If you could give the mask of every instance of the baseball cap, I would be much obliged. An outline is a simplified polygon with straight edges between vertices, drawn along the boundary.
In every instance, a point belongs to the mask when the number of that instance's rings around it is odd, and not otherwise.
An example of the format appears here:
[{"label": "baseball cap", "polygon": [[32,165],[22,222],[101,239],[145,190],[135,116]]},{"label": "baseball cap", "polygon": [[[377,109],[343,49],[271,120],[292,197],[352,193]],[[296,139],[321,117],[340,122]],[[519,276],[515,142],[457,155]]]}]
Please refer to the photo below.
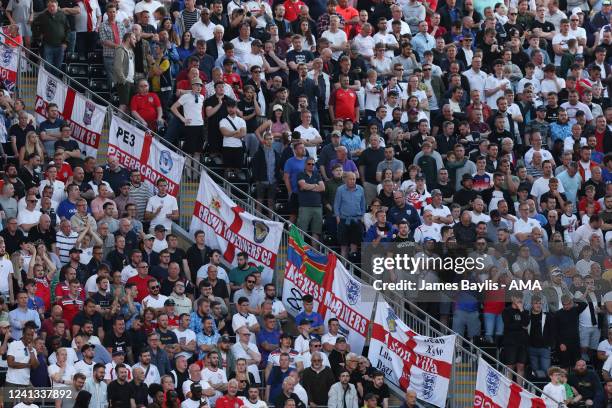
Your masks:
[{"label": "baseball cap", "polygon": [[154,231],[166,231],[166,229],[164,225],[160,224],[159,224],[155,226]]},{"label": "baseball cap", "polygon": [[0,327],[10,327],[10,323],[8,321],[4,320],[3,320],[1,321],[0,322]]},{"label": "baseball cap", "polygon": [[335,131],[332,131],[331,136],[336,136],[340,137],[341,136],[341,132],[337,130],[333,130]]},{"label": "baseball cap", "polygon": [[346,343],[346,338],[342,336],[340,336],[336,339],[336,343]]},{"label": "baseball cap", "polygon": [[278,110],[283,111],[283,109],[282,105],[278,104],[276,104],[275,106],[274,104],[272,111],[276,111]]},{"label": "baseball cap", "polygon": [[115,349],[113,349],[112,356],[120,356],[125,354],[123,348],[119,347]]},{"label": "baseball cap", "polygon": [[576,54],[574,59],[576,60],[574,61],[581,60],[585,60],[585,58],[583,54]]},{"label": "baseball cap", "polygon": [[424,239],[423,237],[423,242],[435,242],[436,240],[432,237],[425,237]]},{"label": "baseball cap", "polygon": [[611,5],[612,3],[612,1],[610,0],[603,0],[602,5]]},{"label": "baseball cap", "polygon": [[219,339],[220,342],[229,343],[231,342],[230,337],[226,335],[222,336]]},{"label": "baseball cap", "polygon": [[469,180],[473,180],[473,179],[472,175],[471,175],[467,173],[462,175],[462,181]]},{"label": "baseball cap", "polygon": [[574,7],[571,12],[572,15],[584,14],[583,10],[579,7]]},{"label": "baseball cap", "polygon": [[541,105],[537,107],[536,110],[537,111],[542,111],[546,112],[547,108],[545,107],[547,106]]},{"label": "baseball cap", "polygon": [[147,234],[144,236],[144,240],[156,239],[154,238],[156,237],[152,234]]},{"label": "baseball cap", "polygon": [[164,306],[175,306],[175,301],[172,299],[167,299],[166,301],[165,299]]}]

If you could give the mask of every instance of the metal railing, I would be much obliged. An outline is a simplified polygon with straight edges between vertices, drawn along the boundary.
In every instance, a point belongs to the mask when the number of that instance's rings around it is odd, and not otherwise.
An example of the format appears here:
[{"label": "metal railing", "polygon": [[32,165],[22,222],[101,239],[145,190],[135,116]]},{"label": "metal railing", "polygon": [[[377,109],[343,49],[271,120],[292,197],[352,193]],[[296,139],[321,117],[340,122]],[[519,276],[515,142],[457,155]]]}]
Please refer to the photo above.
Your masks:
[{"label": "metal railing", "polygon": [[[252,197],[249,193],[222,177],[158,135],[152,132],[155,137],[170,149],[180,153],[189,158],[186,162],[180,187],[179,200],[180,215],[179,224],[185,230],[189,230],[195,201],[199,185],[199,175],[204,171],[219,185],[223,188],[227,195],[246,211],[259,217],[284,223],[284,230],[277,256],[275,279],[281,288],[285,268],[290,222]],[[541,389],[501,363],[498,359],[492,356],[461,335],[457,335],[456,351],[447,406],[451,408],[463,408],[472,404],[476,380],[478,359],[481,355],[496,369],[506,376],[517,378],[525,389],[539,395],[543,394]],[[384,298],[402,320],[415,331],[426,336],[439,336],[457,334],[416,305],[395,292],[381,291]],[[25,47],[21,47],[20,68],[18,75],[17,91],[28,107],[33,107],[36,99],[36,87],[39,65],[35,62],[40,58]],[[356,279],[371,286],[377,278],[371,273],[360,268],[302,230],[303,236],[317,247],[318,252],[324,255],[334,253]],[[107,155],[108,133],[112,112],[135,125],[145,129],[141,124],[107,102],[108,111],[104,123],[97,159],[99,163],[105,162]],[[95,97],[99,104],[104,98],[82,85],[78,85],[89,98]],[[66,75],[58,75],[56,71],[57,76],[70,86],[75,81]]]}]

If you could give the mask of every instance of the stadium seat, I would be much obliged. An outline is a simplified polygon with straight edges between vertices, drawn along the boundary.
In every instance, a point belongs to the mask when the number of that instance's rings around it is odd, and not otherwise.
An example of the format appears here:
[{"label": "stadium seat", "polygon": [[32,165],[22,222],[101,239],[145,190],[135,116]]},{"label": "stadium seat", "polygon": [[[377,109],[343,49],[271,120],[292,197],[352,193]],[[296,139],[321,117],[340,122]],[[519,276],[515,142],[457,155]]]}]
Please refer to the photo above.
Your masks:
[{"label": "stadium seat", "polygon": [[88,71],[88,67],[86,64],[72,63],[68,65],[67,74],[72,77],[85,77],[89,78]]},{"label": "stadium seat", "polygon": [[79,55],[75,52],[66,52],[65,57],[64,59],[66,64],[77,63],[79,62]]},{"label": "stadium seat", "polygon": [[88,85],[90,89],[91,90],[97,93],[110,93],[110,90],[108,85],[108,81],[105,79],[90,79],[89,81],[89,85]]},{"label": "stadium seat", "polygon": [[91,64],[103,64],[103,56],[101,51],[97,51],[93,52],[90,52],[87,57],[87,62]]},{"label": "stadium seat", "polygon": [[92,79],[106,79],[107,75],[106,71],[104,66],[99,64],[89,65],[89,78]]}]

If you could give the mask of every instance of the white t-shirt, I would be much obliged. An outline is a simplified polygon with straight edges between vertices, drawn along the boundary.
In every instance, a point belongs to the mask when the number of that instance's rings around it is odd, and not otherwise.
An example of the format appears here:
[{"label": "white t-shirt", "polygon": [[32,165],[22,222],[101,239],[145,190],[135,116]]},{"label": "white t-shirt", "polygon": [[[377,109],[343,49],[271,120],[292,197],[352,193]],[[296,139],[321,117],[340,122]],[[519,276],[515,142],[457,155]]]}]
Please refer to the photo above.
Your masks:
[{"label": "white t-shirt", "polygon": [[[87,32],[89,31],[87,26],[88,24],[87,12],[83,2],[78,2],[77,5],[80,9],[78,14],[75,17],[75,32]],[[98,18],[101,17],[101,11],[97,0],[90,0],[89,3],[92,9],[90,15],[93,31],[96,31]]]},{"label": "white t-shirt", "polygon": [[[231,347],[231,348],[235,358],[237,359],[242,358],[247,359],[247,360],[252,358],[250,354],[244,349],[241,343],[238,342]],[[260,383],[260,377],[258,368],[257,364],[251,364],[247,366],[247,371],[254,376],[255,383]],[[254,353],[259,354],[257,346],[249,341],[248,346],[249,350]]]},{"label": "white t-shirt", "polygon": [[[71,381],[73,376],[76,373],[75,366],[66,364],[63,375],[60,379],[66,382]],[[60,372],[61,368],[56,364],[53,364],[48,367],[48,371],[49,377]],[[51,380],[52,388],[64,388],[68,387],[67,385]]]},{"label": "white t-shirt", "polygon": [[598,346],[597,351],[600,351],[605,352],[606,356],[608,356],[609,357],[612,353],[612,344],[606,339],[602,341],[601,341]]},{"label": "white t-shirt", "polygon": [[159,240],[156,238],[155,237],[152,249],[154,252],[159,253],[163,250],[167,248],[168,248],[168,244],[166,240]]},{"label": "white t-shirt", "polygon": [[244,404],[243,406],[247,408],[267,408],[267,404],[263,401],[259,399],[254,403],[250,402],[247,397],[242,397],[242,396],[238,398],[240,398],[243,400]]},{"label": "white t-shirt", "polygon": [[151,229],[152,231],[156,225],[163,225],[167,231],[171,231],[172,221],[165,215],[170,215],[174,210],[178,211],[178,206],[176,198],[167,193],[163,198],[158,195],[153,196],[147,201],[146,211],[153,213],[157,210],[158,207],[162,206],[161,210],[150,223]]},{"label": "white t-shirt", "polygon": [[[18,211],[17,222],[20,227],[23,224],[37,224],[42,214],[39,210],[30,211],[26,209]],[[24,230],[24,235],[26,236],[28,235]]]},{"label": "white t-shirt", "polygon": [[[532,161],[534,152],[536,152],[537,151],[533,149],[535,148],[530,148],[525,154],[524,158],[525,164],[530,165]],[[553,161],[554,159],[552,155],[548,150],[544,149],[540,149],[539,152],[540,152],[542,157],[542,161],[544,161],[548,160]]]},{"label": "white t-shirt", "polygon": [[[487,90],[491,90],[496,88],[500,86],[504,83],[506,83],[507,89],[511,89],[511,84],[509,80],[505,78],[499,79],[493,75],[489,75],[486,79],[484,89]],[[487,105],[493,109],[497,107],[497,99],[502,96],[504,96],[504,90],[500,89],[491,95],[486,98]]]},{"label": "white t-shirt", "polygon": [[155,309],[159,309],[164,307],[164,302],[169,298],[165,296],[160,294],[159,294],[157,298],[157,299],[153,297],[150,295],[146,296],[142,301],[142,306],[146,308],[147,307],[151,307]]},{"label": "white t-shirt", "polygon": [[143,0],[135,4],[134,14],[138,14],[144,10],[148,11],[151,17],[152,20],[154,12],[154,11],[160,7],[163,7],[163,4],[156,0],[153,0],[149,2]]},{"label": "white t-shirt", "polygon": [[[336,33],[333,33],[329,30],[324,31],[321,35],[322,39],[323,38],[329,39],[330,45],[336,46],[340,46],[347,42],[347,36],[344,30],[337,29]],[[343,51],[333,51],[332,58],[337,61],[341,55],[342,55]]]},{"label": "white t-shirt", "polygon": [[[209,264],[204,265],[198,269],[197,274],[197,278],[205,279],[208,278],[208,267],[210,266],[210,262]],[[229,278],[225,269],[218,265],[217,270],[217,278],[223,280],[227,283],[229,282]]]},{"label": "white t-shirt", "polygon": [[212,386],[220,384],[227,384],[228,380],[224,369],[218,368],[213,372],[208,366],[201,371],[201,378]]},{"label": "white t-shirt", "polygon": [[[488,75],[483,71],[476,72],[472,69],[469,69],[463,72],[463,74],[468,80],[470,85],[470,89],[477,89],[480,93],[481,102],[486,100],[484,91],[486,82]],[[494,104],[492,108],[496,106]]]},{"label": "white t-shirt", "polygon": [[327,344],[335,345],[336,343],[337,338],[341,336],[339,335],[341,334],[333,335],[330,333],[326,333],[326,334],[322,336],[321,341],[322,344],[329,343]]},{"label": "white t-shirt", "polygon": [[483,222],[488,223],[490,220],[490,216],[484,213],[477,214],[473,211],[470,211],[471,217],[472,217],[472,221],[474,224],[478,224],[479,222]]},{"label": "white t-shirt", "polygon": [[[549,79],[542,79],[541,83],[540,84],[541,93],[545,95],[551,92],[555,92],[556,94],[560,90],[564,88],[565,88],[565,80],[562,78],[556,78],[555,80]],[[556,88],[558,87],[554,84],[556,83],[559,87],[559,89]]]},{"label": "white t-shirt", "polygon": [[519,233],[531,233],[534,227],[536,227],[541,228],[540,224],[537,220],[530,218],[528,218],[526,222],[521,218],[519,218],[514,224],[513,228],[513,232],[514,234]]},{"label": "white t-shirt", "polygon": [[186,126],[202,126],[204,122],[202,112],[204,101],[204,97],[201,95],[195,95],[191,92],[182,95],[178,100],[179,104],[183,107],[183,115],[186,119],[190,119],[190,123]]},{"label": "white t-shirt", "polygon": [[547,402],[551,402],[557,405],[557,404],[565,401],[566,397],[566,393],[564,385],[560,384],[556,384],[548,383],[543,389],[543,399]]},{"label": "white t-shirt", "polygon": [[211,22],[206,26],[201,20],[198,20],[189,30],[192,35],[196,41],[201,39],[207,41],[214,37],[213,31],[214,31],[215,24]]},{"label": "white t-shirt", "polygon": [[[115,367],[116,367],[116,363],[114,361],[110,361],[112,362],[106,364],[105,367],[105,375],[104,380],[110,380],[112,381],[117,379],[117,375]],[[132,367],[127,364],[123,363],[128,370],[128,381],[131,381],[132,377]]]},{"label": "white t-shirt", "polygon": [[93,360],[91,364],[87,364],[84,360],[79,360],[79,361],[75,363],[74,367],[76,373],[80,373],[84,374],[87,378],[91,378],[93,375],[93,368],[95,364]]},{"label": "white t-shirt", "polygon": [[[196,335],[194,331],[189,329],[183,331],[177,330],[179,329],[174,329],[173,331],[177,337],[179,345],[186,345],[192,341],[196,342]],[[188,359],[192,358],[193,352],[182,351],[176,355],[184,355]]]},{"label": "white t-shirt", "polygon": [[438,243],[441,239],[440,230],[442,225],[434,223],[431,225],[422,224],[414,230],[414,241],[419,243],[423,243],[425,238],[433,238]]},{"label": "white t-shirt", "polygon": [[[537,201],[539,204],[540,197],[546,192],[550,191],[549,186],[549,179],[543,177],[539,177],[533,184],[530,194],[533,196],[537,197]],[[562,183],[558,183],[558,191],[563,194],[565,191]]]},{"label": "white t-shirt", "polygon": [[13,406],[13,408],[39,408],[39,406],[35,404],[32,404],[28,405],[23,402],[21,402]]},{"label": "white t-shirt", "polygon": [[[257,319],[254,315],[250,313],[246,316],[239,313],[235,313],[232,318],[232,328],[235,332],[241,327],[246,326],[247,328],[253,325],[258,323]],[[256,342],[254,332],[250,337],[250,343],[255,344]]]},{"label": "white t-shirt", "polygon": [[14,273],[13,265],[12,262],[6,259],[2,258],[0,261],[0,294],[8,294],[10,289],[9,288],[9,282],[12,282],[9,279],[10,275]]},{"label": "white t-shirt", "polygon": [[[569,33],[569,34],[573,36],[578,40],[582,38],[587,39],[587,35],[585,29],[581,27],[577,27],[574,31],[570,26]],[[583,49],[584,47],[580,45],[578,45],[578,49],[577,54],[582,54],[583,53]]]},{"label": "white t-shirt", "polygon": [[[16,363],[28,363],[30,359],[30,352],[26,348],[22,340],[12,341],[8,346],[7,355],[13,356]],[[6,382],[21,385],[30,385],[30,368],[15,369],[9,367],[6,376]],[[36,350],[33,350],[34,354],[37,355]]]},{"label": "white t-shirt", "polygon": [[450,215],[451,215],[451,213],[450,209],[446,206],[442,205],[442,207],[440,208],[434,208],[433,205],[429,204],[425,206],[424,211],[431,211],[433,216],[436,217],[446,217]]},{"label": "white t-shirt", "polygon": [[[576,39],[576,37],[570,33],[568,31],[568,35],[564,35],[559,32],[557,32],[554,36],[552,40],[553,47],[555,45],[561,45],[563,50],[567,50],[568,49],[568,45],[567,44],[570,39]],[[556,55],[555,54],[554,64],[560,67],[562,59],[562,56]]]},{"label": "white t-shirt", "polygon": [[[375,44],[382,43],[386,45],[392,45],[397,46],[399,45],[395,37],[390,33],[382,34],[377,32],[373,37]],[[394,51],[390,49],[385,50],[385,55],[389,58],[393,58],[394,56]]]},{"label": "white t-shirt", "polygon": [[370,36],[365,37],[358,33],[353,39],[353,45],[355,45],[359,54],[365,57],[373,57],[374,53],[375,44],[374,39]]},{"label": "white t-shirt", "polygon": [[[246,123],[243,119],[238,116],[233,117],[227,116],[220,121],[219,126],[220,129],[225,129],[233,132],[242,128],[246,128]],[[227,137],[223,136],[223,147],[238,148],[242,147],[242,141],[240,138],[232,137]]]},{"label": "white t-shirt", "polygon": [[[135,269],[131,264],[124,267],[121,272],[121,282],[124,284],[132,277],[137,275],[136,267]],[[98,291],[97,290],[97,284],[94,291],[93,289],[92,292]],[[95,281],[94,279],[94,283],[95,285]]]},{"label": "white t-shirt", "polygon": [[[307,128],[305,128],[302,124],[294,129],[294,131],[299,132],[302,140],[309,141],[321,136],[317,129],[312,126],[312,125]],[[317,150],[317,146],[307,146],[306,149],[311,157],[317,160],[317,156],[316,154]]]},{"label": "white t-shirt", "polygon": [[149,365],[148,369],[146,369],[139,363],[138,363],[133,366],[133,369],[137,368],[141,368],[146,375],[145,376],[144,383],[148,386],[155,383],[160,383],[161,379],[160,374],[156,366],[152,364]]}]

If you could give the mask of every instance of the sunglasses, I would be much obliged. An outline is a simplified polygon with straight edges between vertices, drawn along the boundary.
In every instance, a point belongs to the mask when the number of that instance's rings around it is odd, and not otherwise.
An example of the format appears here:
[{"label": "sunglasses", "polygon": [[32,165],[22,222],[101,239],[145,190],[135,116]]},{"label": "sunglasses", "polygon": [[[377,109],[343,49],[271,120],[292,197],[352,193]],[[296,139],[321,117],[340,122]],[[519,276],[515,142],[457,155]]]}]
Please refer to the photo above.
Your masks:
[{"label": "sunglasses", "polygon": [[151,290],[160,289],[160,287],[161,286],[158,285],[150,287]]},{"label": "sunglasses", "polygon": [[251,284],[255,284],[255,281],[251,280],[248,280],[247,283]]}]

